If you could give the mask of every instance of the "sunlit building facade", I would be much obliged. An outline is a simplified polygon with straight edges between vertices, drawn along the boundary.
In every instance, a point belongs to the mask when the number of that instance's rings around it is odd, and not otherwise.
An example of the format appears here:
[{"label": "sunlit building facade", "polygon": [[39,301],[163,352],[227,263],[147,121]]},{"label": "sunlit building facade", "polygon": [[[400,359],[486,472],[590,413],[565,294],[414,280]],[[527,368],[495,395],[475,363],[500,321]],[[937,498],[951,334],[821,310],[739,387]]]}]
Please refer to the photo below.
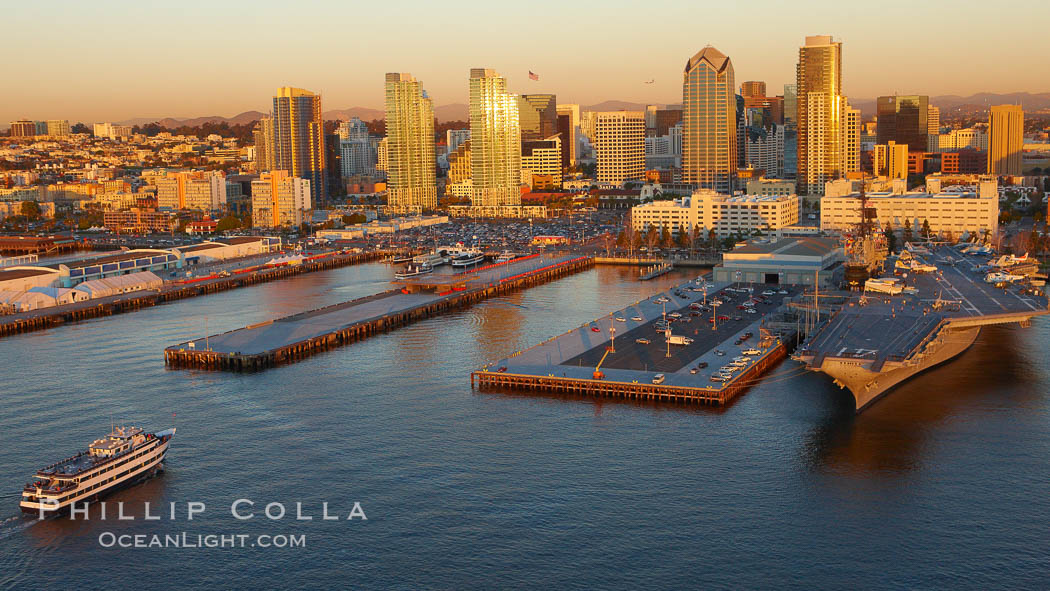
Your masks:
[{"label": "sunlit building facade", "polygon": [[[799,195],[822,195],[825,183],[845,175],[843,152],[846,140],[842,125],[847,118],[848,103],[842,93],[842,43],[833,41],[831,36],[807,36],[805,45],[800,48],[796,74],[797,106],[797,185]],[[858,145],[859,141],[859,125],[858,121]]]},{"label": "sunlit building facade", "polygon": [[469,110],[471,129],[472,201],[474,206],[520,205],[521,167],[521,136],[519,124],[518,96],[506,92],[506,79],[491,69],[475,68],[470,70],[469,91]]},{"label": "sunlit building facade", "polygon": [[594,112],[594,129],[592,141],[594,147],[596,160],[596,175],[598,183],[607,183],[619,185],[626,181],[643,179],[645,164],[645,122],[644,113],[639,111]]},{"label": "sunlit building facade", "polygon": [[311,190],[311,200],[315,203],[322,204],[327,192],[327,176],[322,114],[321,96],[310,91],[291,87],[280,87],[273,99],[272,126],[272,161],[267,163],[269,170],[286,170],[293,177],[308,179]]},{"label": "sunlit building facade", "polygon": [[726,193],[732,192],[738,162],[737,104],[735,90],[734,70],[730,59],[713,47],[705,47],[687,62],[683,77],[683,133],[682,177],[684,182]]},{"label": "sunlit building facade", "polygon": [[999,105],[991,107],[989,131],[987,173],[997,175],[1020,175],[1022,171],[1022,160],[1024,121],[1024,114],[1021,105]]},{"label": "sunlit building facade", "polygon": [[387,145],[386,161],[388,204],[392,210],[399,212],[430,210],[436,207],[437,201],[433,103],[417,80],[408,73],[387,73],[385,80],[385,94]]}]

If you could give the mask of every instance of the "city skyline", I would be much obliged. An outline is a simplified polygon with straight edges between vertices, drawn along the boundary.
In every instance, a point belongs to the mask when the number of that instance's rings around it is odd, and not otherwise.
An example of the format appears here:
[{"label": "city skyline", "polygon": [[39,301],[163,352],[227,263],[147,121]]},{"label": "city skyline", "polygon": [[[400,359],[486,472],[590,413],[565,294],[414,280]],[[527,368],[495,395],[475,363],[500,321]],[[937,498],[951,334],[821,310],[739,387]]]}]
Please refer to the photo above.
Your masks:
[{"label": "city skyline", "polygon": [[[244,40],[225,34],[230,24],[276,25],[278,11],[237,2],[210,8],[202,23],[192,3],[185,12],[161,19],[121,2],[108,2],[116,10],[87,10],[74,5],[46,43],[28,26],[48,8],[29,6],[10,17],[10,40],[34,58],[9,62],[9,77],[27,82],[12,85],[0,102],[0,121],[60,118],[85,122],[160,117],[230,116],[250,110],[265,111],[265,103],[255,99],[277,86],[307,87],[323,95],[329,107],[382,109],[382,75],[389,71],[412,71],[426,81],[436,105],[467,103],[462,73],[481,62],[507,75],[509,89],[520,94],[541,92],[557,94],[565,103],[592,104],[608,99],[645,103],[676,103],[680,62],[710,43],[733,57],[739,80],[765,80],[772,95],[793,80],[795,50],[805,36],[830,34],[847,45],[845,81],[852,97],[869,98],[890,94],[965,95],[983,91],[1045,92],[1037,75],[1038,56],[1050,49],[1050,41],[1039,35],[1037,20],[1011,18],[1039,5],[1032,1],[1017,2],[1011,11],[988,14],[978,6],[960,7],[941,2],[901,6],[911,14],[894,31],[894,39],[916,38],[937,31],[964,30],[980,20],[983,36],[963,44],[931,44],[917,61],[907,44],[897,43],[867,22],[843,20],[840,6],[825,0],[811,0],[806,8],[773,20],[760,17],[775,4],[760,1],[746,10],[730,7],[692,7],[664,1],[651,6],[652,14],[678,13],[681,18],[666,19],[659,45],[590,48],[585,44],[553,44],[550,51],[534,51],[536,39],[501,39],[497,27],[479,27],[480,34],[467,37],[443,36],[436,52],[430,50],[435,32],[449,31],[472,2],[460,2],[444,8],[414,7],[422,17],[399,34],[398,46],[367,61],[352,58],[383,41],[384,28],[366,29],[349,40],[325,33],[348,18],[363,22],[383,22],[384,15],[404,9],[398,6],[345,7],[321,2],[326,19],[292,15],[280,23],[301,32],[243,53],[239,60],[218,60],[216,55],[245,49]],[[575,24],[589,14],[588,3],[564,7],[545,2],[534,9],[558,11],[559,15],[541,37],[579,34]],[[611,35],[637,35],[637,18],[607,10],[600,15],[603,29]],[[502,7],[475,15],[482,22],[512,20],[525,8]],[[122,36],[111,38],[95,34],[103,15],[123,25]],[[213,38],[205,45],[177,33],[188,25]],[[688,28],[695,16],[722,26],[697,34]],[[301,59],[315,52],[330,56],[347,55],[346,62]],[[113,93],[122,85],[135,86],[135,93]],[[529,70],[540,75],[538,83],[528,79]],[[477,49],[490,48],[482,59]]]}]

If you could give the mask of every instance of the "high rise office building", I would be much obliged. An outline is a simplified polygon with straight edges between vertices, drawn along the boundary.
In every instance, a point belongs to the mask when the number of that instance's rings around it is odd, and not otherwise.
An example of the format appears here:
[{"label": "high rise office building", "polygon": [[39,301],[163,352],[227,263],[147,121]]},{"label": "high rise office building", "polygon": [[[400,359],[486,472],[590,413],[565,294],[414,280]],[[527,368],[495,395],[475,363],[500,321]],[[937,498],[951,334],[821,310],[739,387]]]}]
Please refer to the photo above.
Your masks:
[{"label": "high rise office building", "polygon": [[519,122],[522,141],[537,140],[545,139],[557,133],[557,107],[556,96],[552,94],[526,94],[519,97]]},{"label": "high rise office building", "polygon": [[998,105],[991,107],[989,121],[988,156],[987,173],[997,175],[1020,175],[1022,171],[1022,159],[1024,120],[1024,114],[1021,105]]},{"label": "high rise office building", "polygon": [[385,79],[385,94],[387,153],[388,204],[395,211],[403,212],[428,210],[437,207],[436,173],[433,104],[417,79],[406,73],[387,73]]},{"label": "high rise office building", "polygon": [[688,60],[683,74],[683,144],[682,175],[684,181],[724,193],[731,193],[735,178],[739,159],[737,122],[738,118],[733,65],[729,58],[709,45]]},{"label": "high rise office building", "polygon": [[272,140],[272,161],[267,163],[270,170],[287,170],[292,177],[308,179],[311,192],[311,204],[322,206],[327,193],[327,173],[322,115],[321,96],[304,89],[289,87],[280,87],[273,98],[272,125],[272,136],[267,140]]},{"label": "high rise office building", "polygon": [[594,136],[592,140],[596,158],[596,173],[597,181],[603,183],[621,184],[630,180],[640,180],[644,177],[645,154],[645,122],[644,113],[640,111],[617,111],[615,112],[598,112],[594,114]]},{"label": "high rise office building", "polygon": [[342,122],[337,129],[336,133],[339,138],[340,161],[341,169],[340,173],[343,178],[347,178],[360,175],[375,175],[375,155],[367,126],[360,118],[355,117],[347,121]]},{"label": "high rise office building", "polygon": [[911,95],[907,96],[880,96],[877,100],[877,142],[884,145],[892,141],[898,144],[906,144],[909,150],[915,152],[926,152],[928,147],[929,123],[929,111],[928,96],[920,95]]},{"label": "high rise office building", "polygon": [[469,91],[469,109],[471,129],[472,203],[476,206],[520,205],[521,167],[521,136],[519,124],[518,96],[506,92],[506,79],[491,69],[474,68],[470,70]]},{"label": "high rise office building", "polygon": [[873,153],[873,171],[876,176],[881,176],[891,179],[906,179],[908,175],[908,156],[909,146],[891,141],[886,144],[875,145]]},{"label": "high rise office building", "polygon": [[470,139],[470,129],[450,129],[446,131],[446,153],[449,154],[453,153],[462,143]]},{"label": "high rise office building", "polygon": [[257,172],[264,172],[273,169],[273,119],[270,117],[261,117],[253,132],[253,136],[255,151],[255,168]]},{"label": "high rise office building", "polygon": [[34,121],[28,120],[18,120],[10,123],[10,129],[9,131],[10,137],[21,137],[26,138],[36,136],[36,126]]},{"label": "high rise office building", "polygon": [[798,112],[797,107],[797,84],[784,85],[783,103],[784,117],[785,124],[793,126],[797,125]]},{"label": "high rise office building", "polygon": [[762,81],[746,81],[741,83],[740,93],[744,98],[759,97],[766,97],[766,83]]},{"label": "high rise office building", "polygon": [[[940,108],[929,104],[927,118],[928,126],[928,135],[938,135],[940,132]],[[928,146],[928,151],[933,151],[934,146]]]},{"label": "high rise office building", "polygon": [[68,120],[47,120],[46,125],[47,135],[54,137],[68,136],[71,132],[71,128]]},{"label": "high rise office building", "polygon": [[[834,42],[831,36],[807,36],[805,45],[800,48],[796,74],[797,100],[797,182],[799,195],[823,195],[825,183],[844,176],[852,166],[853,138],[844,132],[855,117],[842,93],[842,77],[841,42]],[[859,147],[859,119],[856,140]]]},{"label": "high rise office building", "polygon": [[[580,128],[580,112],[579,105],[575,104],[557,104],[556,111],[559,117],[559,131],[562,135],[562,146],[563,160],[566,168],[571,165],[575,165],[578,157],[578,147]],[[563,121],[562,117],[566,117]]]}]

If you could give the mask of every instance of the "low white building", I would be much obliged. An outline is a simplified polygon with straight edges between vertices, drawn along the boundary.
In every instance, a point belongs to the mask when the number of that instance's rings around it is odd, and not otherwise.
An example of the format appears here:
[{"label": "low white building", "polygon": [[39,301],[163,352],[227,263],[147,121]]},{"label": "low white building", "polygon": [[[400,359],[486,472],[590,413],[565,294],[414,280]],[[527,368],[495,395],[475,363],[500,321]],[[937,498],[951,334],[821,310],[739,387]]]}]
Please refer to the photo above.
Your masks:
[{"label": "low white building", "polygon": [[777,241],[749,241],[723,254],[723,263],[714,268],[714,281],[721,282],[812,285],[816,282],[822,286],[833,285],[842,279],[844,272],[842,264],[846,257],[843,248],[836,239],[812,237],[783,238]]},{"label": "low white building", "polygon": [[[999,206],[998,191],[995,186],[982,183],[973,191],[957,190],[933,192],[866,192],[869,207],[874,208],[879,226],[885,228],[889,226],[898,231],[908,225],[917,236],[924,222],[928,222],[931,231],[942,236],[950,232],[957,237],[965,233],[980,234],[987,230],[994,236],[998,229]],[[820,202],[821,214],[820,218],[821,230],[839,232],[851,229],[860,222],[859,192],[846,195],[822,198]]]},{"label": "low white building", "polygon": [[682,230],[692,233],[697,226],[703,234],[713,229],[719,238],[737,235],[750,235],[756,232],[776,233],[783,228],[797,224],[799,220],[799,200],[797,195],[726,195],[707,190],[698,190],[689,197],[665,201],[656,201],[631,208],[631,217],[633,229],[638,232],[646,232],[651,225],[661,230],[666,227],[673,235]]}]

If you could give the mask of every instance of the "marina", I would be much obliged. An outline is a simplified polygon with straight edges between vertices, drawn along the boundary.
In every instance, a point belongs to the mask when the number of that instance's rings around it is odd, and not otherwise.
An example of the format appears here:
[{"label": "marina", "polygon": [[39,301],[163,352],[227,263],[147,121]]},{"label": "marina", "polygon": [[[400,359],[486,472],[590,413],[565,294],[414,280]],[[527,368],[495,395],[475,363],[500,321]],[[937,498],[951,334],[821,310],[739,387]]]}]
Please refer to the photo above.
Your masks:
[{"label": "marina", "polygon": [[322,351],[352,343],[373,335],[470,305],[485,299],[548,281],[592,267],[593,259],[589,257],[559,254],[533,256],[459,273],[430,273],[423,277],[405,277],[394,281],[401,287],[346,302],[261,323],[217,335],[203,337],[168,347],[165,351],[165,362],[169,367],[245,371],[256,371],[296,361]]},{"label": "marina", "polygon": [[[759,289],[725,284],[710,284],[698,279],[658,294],[500,360],[472,373],[471,384],[481,390],[502,389],[581,394],[601,397],[717,405],[726,405],[786,356],[794,336],[764,329],[763,324],[798,288],[769,290],[759,295]],[[736,369],[727,370],[735,361]],[[753,302],[757,295],[763,301]]]}]

